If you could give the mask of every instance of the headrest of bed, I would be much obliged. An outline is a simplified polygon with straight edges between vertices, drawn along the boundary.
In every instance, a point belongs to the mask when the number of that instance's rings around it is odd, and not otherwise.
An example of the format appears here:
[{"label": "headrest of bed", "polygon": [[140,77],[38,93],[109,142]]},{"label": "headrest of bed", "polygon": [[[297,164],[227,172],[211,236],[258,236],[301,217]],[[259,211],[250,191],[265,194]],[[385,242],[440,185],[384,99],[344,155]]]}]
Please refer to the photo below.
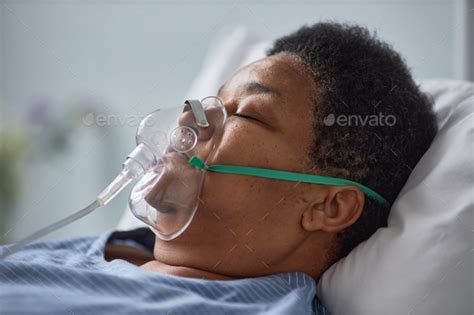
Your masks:
[{"label": "headrest of bed", "polygon": [[[417,165],[392,208],[387,228],[380,229],[368,240],[357,247],[345,258],[336,263],[324,273],[318,285],[318,295],[326,307],[335,315],[342,314],[473,314],[472,290],[473,222],[473,197],[474,169],[472,165],[473,157],[473,125],[474,83],[440,80],[436,81],[421,81],[421,88],[433,98],[440,128],[432,145]],[[188,94],[194,98],[199,98],[214,94],[223,82],[242,66],[263,57],[269,43],[259,41],[242,27],[219,36],[214,40],[199,75],[195,79]],[[120,228],[132,227],[128,214],[122,221]]]}]

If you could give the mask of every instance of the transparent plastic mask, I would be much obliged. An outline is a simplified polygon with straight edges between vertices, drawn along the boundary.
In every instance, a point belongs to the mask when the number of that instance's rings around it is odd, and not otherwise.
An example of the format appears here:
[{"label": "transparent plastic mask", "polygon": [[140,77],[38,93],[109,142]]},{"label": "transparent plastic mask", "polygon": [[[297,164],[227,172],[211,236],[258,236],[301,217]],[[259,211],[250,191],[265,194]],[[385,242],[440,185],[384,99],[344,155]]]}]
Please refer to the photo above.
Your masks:
[{"label": "transparent plastic mask", "polygon": [[220,100],[215,97],[208,97],[200,101],[188,101],[181,106],[158,110],[153,112],[143,119],[138,128],[136,139],[139,150],[138,157],[149,169],[135,185],[130,193],[129,206],[133,214],[139,219],[149,225],[158,237],[164,240],[170,240],[176,238],[185,230],[192,220],[198,206],[204,172],[189,164],[189,160],[195,155],[205,162],[211,153],[214,144],[220,136],[227,116],[225,108]]}]

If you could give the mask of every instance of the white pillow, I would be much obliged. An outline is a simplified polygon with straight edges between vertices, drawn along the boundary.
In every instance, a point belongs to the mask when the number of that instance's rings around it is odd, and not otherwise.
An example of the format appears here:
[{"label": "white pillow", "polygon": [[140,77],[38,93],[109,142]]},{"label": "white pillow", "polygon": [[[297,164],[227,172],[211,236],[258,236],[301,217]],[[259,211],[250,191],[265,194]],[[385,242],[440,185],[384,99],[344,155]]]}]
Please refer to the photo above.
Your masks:
[{"label": "white pillow", "polygon": [[[326,307],[334,314],[427,314],[473,314],[473,266],[472,262],[473,224],[473,185],[474,181],[473,160],[473,119],[474,85],[465,81],[422,81],[421,88],[434,98],[435,108],[439,121],[440,130],[431,147],[416,167],[392,208],[387,228],[380,229],[367,241],[361,244],[345,258],[335,264],[323,274],[318,285],[318,296]],[[215,94],[220,85],[242,66],[265,56],[265,50],[271,44],[257,41],[243,28],[238,28],[213,42],[200,74],[196,77],[188,95],[194,98]],[[127,212],[119,227],[128,228],[134,226]]]},{"label": "white pillow", "polygon": [[414,169],[400,194],[392,207],[387,228],[380,229],[368,240],[357,247],[345,258],[335,264],[323,274],[318,286],[318,294],[324,305],[335,314],[473,314],[473,266],[472,262],[473,226],[473,185],[474,181],[473,156],[473,126],[474,84],[460,81],[426,81],[421,84],[422,89],[434,98],[434,108],[437,114],[440,129],[432,145]]}]

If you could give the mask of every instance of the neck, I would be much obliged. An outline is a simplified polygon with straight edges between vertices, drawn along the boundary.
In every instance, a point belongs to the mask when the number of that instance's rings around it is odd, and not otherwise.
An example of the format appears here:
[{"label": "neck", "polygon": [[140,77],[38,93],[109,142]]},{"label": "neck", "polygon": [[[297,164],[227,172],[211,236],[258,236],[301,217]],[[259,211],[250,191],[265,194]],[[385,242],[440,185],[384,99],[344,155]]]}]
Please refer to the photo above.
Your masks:
[{"label": "neck", "polygon": [[152,260],[139,267],[150,271],[173,275],[178,276],[194,278],[198,278],[210,280],[232,280],[237,278],[232,277],[225,275],[213,272],[192,267],[170,265],[156,260]]}]

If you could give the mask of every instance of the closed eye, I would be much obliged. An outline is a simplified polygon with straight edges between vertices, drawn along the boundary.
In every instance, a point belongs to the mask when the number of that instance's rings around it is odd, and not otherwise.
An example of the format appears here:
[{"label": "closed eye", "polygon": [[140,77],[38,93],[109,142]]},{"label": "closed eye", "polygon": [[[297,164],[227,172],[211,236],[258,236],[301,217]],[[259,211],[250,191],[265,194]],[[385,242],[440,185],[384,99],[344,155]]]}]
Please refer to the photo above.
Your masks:
[{"label": "closed eye", "polygon": [[234,113],[236,114],[232,114],[235,116],[247,119],[254,120],[261,123],[261,121],[253,117],[246,115],[238,113]]}]

